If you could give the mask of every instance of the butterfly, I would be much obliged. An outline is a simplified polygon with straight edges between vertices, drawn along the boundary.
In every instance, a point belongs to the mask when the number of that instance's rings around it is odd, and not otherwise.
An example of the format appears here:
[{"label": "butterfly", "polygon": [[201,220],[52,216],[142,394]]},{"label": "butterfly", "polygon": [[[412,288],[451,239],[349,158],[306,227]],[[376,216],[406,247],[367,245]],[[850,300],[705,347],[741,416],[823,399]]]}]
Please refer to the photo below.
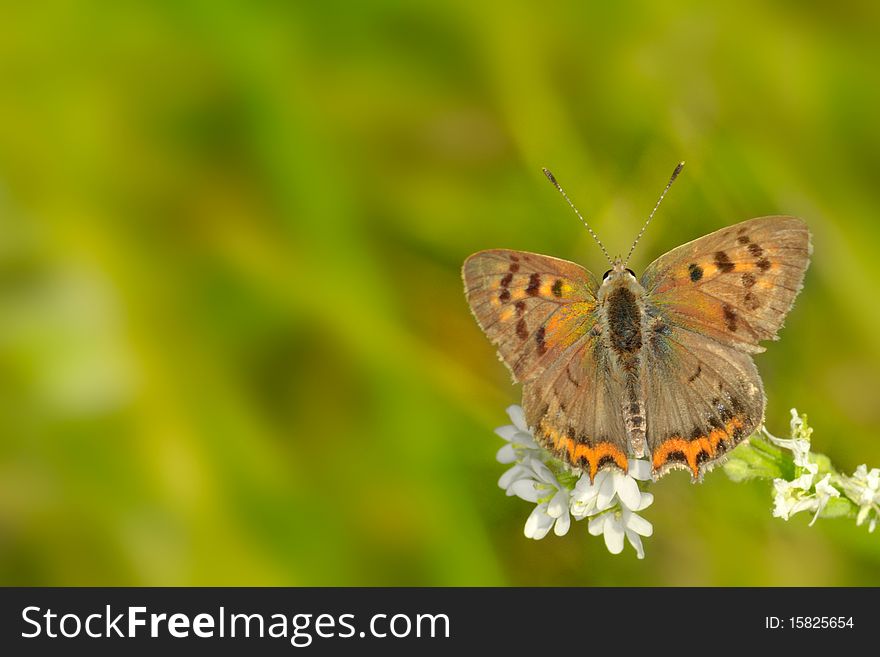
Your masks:
[{"label": "butterfly", "polygon": [[[673,249],[650,264],[639,279],[626,265],[638,239],[626,259],[612,258],[590,228],[612,267],[599,280],[576,263],[544,255],[505,249],[484,250],[467,257],[462,270],[467,300],[480,327],[497,347],[500,358],[523,388],[523,405],[528,424],[543,447],[574,468],[594,478],[598,471],[610,468],[627,472],[630,458],[649,458],[655,480],[675,468],[688,470],[695,481],[763,423],[765,405],[764,386],[751,356],[764,350],[760,341],[774,340],[803,283],[812,250],[810,233],[803,220],[788,216],[764,216],[728,226]],[[641,232],[640,237],[684,163],[679,164]],[[544,170],[550,180],[578,212],[550,172]]]}]

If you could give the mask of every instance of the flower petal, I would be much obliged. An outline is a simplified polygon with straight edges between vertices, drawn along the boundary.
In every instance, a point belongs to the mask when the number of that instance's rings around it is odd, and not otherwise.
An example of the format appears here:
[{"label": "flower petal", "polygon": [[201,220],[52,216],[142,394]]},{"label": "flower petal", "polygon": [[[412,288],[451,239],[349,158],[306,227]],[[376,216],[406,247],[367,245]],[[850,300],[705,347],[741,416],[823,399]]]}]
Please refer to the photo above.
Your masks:
[{"label": "flower petal", "polygon": [[630,530],[626,530],[626,537],[633,548],[636,550],[638,559],[644,559],[645,554],[641,538],[638,534]]},{"label": "flower petal", "polygon": [[639,511],[643,510],[652,504],[654,500],[654,495],[649,492],[642,492],[639,506],[631,510],[635,511]]},{"label": "flower petal", "polygon": [[623,521],[627,529],[646,537],[651,536],[653,532],[653,525],[647,520],[635,513],[624,511],[623,514]]},{"label": "flower petal", "polygon": [[588,525],[588,532],[594,536],[598,536],[603,533],[604,529],[604,524],[607,516],[603,515],[604,516],[596,516],[591,518]]},{"label": "flower petal", "polygon": [[545,503],[537,506],[532,512],[526,522],[524,529],[524,533],[526,537],[536,540],[540,540],[546,536],[555,521],[546,514],[546,510],[547,504]]},{"label": "flower petal", "polygon": [[494,430],[494,433],[506,441],[511,442],[516,434],[520,432],[517,427],[511,424],[512,425],[506,425],[499,427]]},{"label": "flower petal", "polygon": [[615,484],[613,475],[614,473],[608,473],[608,475],[603,479],[599,485],[599,489],[597,499],[597,508],[601,509],[605,509],[610,507],[615,494]]},{"label": "flower petal", "polygon": [[641,494],[636,480],[631,477],[618,473],[614,473],[615,487],[616,493],[622,504],[628,508],[633,509],[638,508],[641,502]]},{"label": "flower petal", "polygon": [[553,472],[541,461],[534,458],[529,459],[527,464],[532,468],[539,479],[544,482],[556,488],[561,488]]},{"label": "flower petal", "polygon": [[515,462],[517,457],[514,447],[509,443],[507,443],[498,450],[496,454],[496,459],[499,463],[506,464]]},{"label": "flower petal", "polygon": [[604,537],[606,546],[610,553],[615,554],[619,554],[623,549],[625,532],[622,522],[615,518],[607,515],[604,525]]},{"label": "flower petal", "polygon": [[558,536],[564,536],[569,530],[571,522],[570,516],[567,512],[556,520],[554,527],[554,533]]},{"label": "flower petal", "polygon": [[524,500],[536,503],[541,496],[541,491],[538,490],[536,481],[532,479],[521,479],[512,483],[510,490],[517,496]]},{"label": "flower petal", "polygon": [[652,479],[652,470],[651,463],[647,460],[642,460],[637,459],[629,461],[628,471],[628,475],[638,480],[645,481]]},{"label": "flower petal", "polygon": [[568,491],[563,489],[564,490],[558,490],[557,492],[550,501],[548,507],[548,514],[554,518],[560,518],[563,514],[568,515],[569,502],[568,497]]},{"label": "flower petal", "polygon": [[522,407],[518,405],[512,405],[505,409],[510,419],[516,427],[518,429],[525,432],[530,433]]},{"label": "flower petal", "polygon": [[577,501],[572,501],[570,513],[578,520],[582,519],[589,516],[594,515],[599,512],[596,508],[595,497],[585,502]]},{"label": "flower petal", "polygon": [[[521,465],[517,464],[506,471],[502,474],[498,481],[498,486],[503,489],[508,490],[512,483],[531,474],[530,470]],[[513,494],[509,492],[508,494]]]}]

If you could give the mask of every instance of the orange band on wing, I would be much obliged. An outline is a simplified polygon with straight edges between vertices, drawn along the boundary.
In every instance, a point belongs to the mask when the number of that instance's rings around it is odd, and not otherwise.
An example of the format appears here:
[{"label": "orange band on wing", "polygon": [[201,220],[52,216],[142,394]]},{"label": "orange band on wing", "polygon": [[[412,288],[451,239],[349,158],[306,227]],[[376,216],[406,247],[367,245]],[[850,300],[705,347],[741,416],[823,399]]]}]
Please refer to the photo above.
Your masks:
[{"label": "orange band on wing", "polygon": [[670,437],[658,446],[653,455],[652,464],[655,471],[659,470],[670,458],[675,453],[681,454],[695,477],[699,476],[699,455],[705,452],[708,458],[715,457],[719,443],[727,441],[736,429],[740,429],[744,426],[742,420],[735,417],[726,423],[724,429],[714,429],[706,436],[701,436],[690,439],[686,439],[676,436]]},{"label": "orange band on wing", "polygon": [[563,451],[567,457],[570,464],[576,467],[582,467],[582,460],[586,460],[590,477],[592,483],[600,467],[606,459],[610,459],[624,472],[628,472],[628,461],[626,455],[614,445],[608,442],[601,442],[592,447],[583,442],[579,442],[570,437],[561,434],[551,427],[544,427],[544,434],[554,450]]}]

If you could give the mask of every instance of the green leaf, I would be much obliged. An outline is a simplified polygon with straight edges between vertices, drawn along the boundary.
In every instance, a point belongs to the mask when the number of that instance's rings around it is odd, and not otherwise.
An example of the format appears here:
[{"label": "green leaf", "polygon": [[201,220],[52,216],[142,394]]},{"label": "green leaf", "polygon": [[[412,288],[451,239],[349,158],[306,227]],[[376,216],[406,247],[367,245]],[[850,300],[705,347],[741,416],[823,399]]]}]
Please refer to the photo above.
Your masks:
[{"label": "green leaf", "polygon": [[782,451],[754,435],[749,440],[742,443],[732,452],[728,460],[723,467],[725,472],[733,481],[738,482],[756,478],[763,479],[772,479],[782,477],[793,472],[793,462]]},{"label": "green leaf", "polygon": [[858,508],[854,503],[847,498],[842,496],[835,498],[831,498],[823,510],[820,514],[820,518],[830,518],[851,517],[855,516]]}]

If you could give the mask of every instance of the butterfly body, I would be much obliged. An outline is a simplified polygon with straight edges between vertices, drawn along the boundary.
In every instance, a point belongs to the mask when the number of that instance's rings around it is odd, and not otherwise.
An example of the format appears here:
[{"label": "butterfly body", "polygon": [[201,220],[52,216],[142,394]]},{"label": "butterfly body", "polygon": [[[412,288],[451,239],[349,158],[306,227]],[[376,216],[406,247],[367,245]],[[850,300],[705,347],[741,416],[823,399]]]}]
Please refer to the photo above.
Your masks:
[{"label": "butterfly body", "polygon": [[725,228],[672,250],[650,265],[640,280],[617,259],[600,284],[588,271],[573,263],[537,254],[497,249],[470,255],[463,267],[466,297],[479,324],[498,348],[501,360],[511,369],[515,381],[522,382],[525,416],[539,443],[574,468],[594,475],[605,467],[627,471],[629,458],[650,457],[656,478],[677,467],[690,471],[695,480],[763,422],[765,400],[762,384],[750,354],[762,351],[759,340],[773,339],[801,286],[811,250],[809,233],[802,221],[789,217],[763,217]]}]

